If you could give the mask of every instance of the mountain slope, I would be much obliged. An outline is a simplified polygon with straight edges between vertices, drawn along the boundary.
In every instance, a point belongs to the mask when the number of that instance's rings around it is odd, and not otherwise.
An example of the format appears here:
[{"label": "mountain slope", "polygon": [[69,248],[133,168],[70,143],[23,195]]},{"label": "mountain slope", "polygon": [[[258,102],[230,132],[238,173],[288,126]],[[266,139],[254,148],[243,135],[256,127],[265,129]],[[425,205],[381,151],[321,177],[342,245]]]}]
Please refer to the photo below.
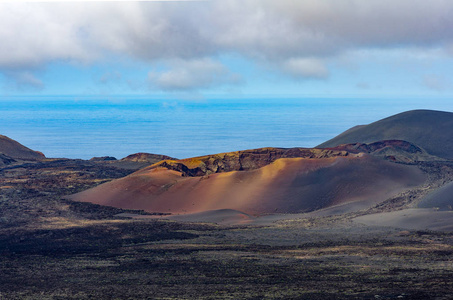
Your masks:
[{"label": "mountain slope", "polygon": [[[285,213],[298,213],[347,204],[349,210],[364,208],[385,200],[402,191],[423,183],[427,177],[415,166],[397,164],[362,153],[357,154],[339,151],[337,156],[280,158],[263,166],[240,171],[236,170],[213,173],[205,172],[198,175],[186,170],[169,169],[160,164],[136,172],[126,177],[106,183],[92,189],[70,196],[72,200],[94,203],[122,208],[141,209],[152,212],[175,213],[190,213],[210,210],[227,209],[237,210],[250,214]],[[258,164],[263,162],[267,156],[258,150]],[[194,159],[196,167],[200,165],[200,159]],[[206,157],[201,160],[210,161]]]},{"label": "mountain slope", "polygon": [[30,160],[36,160],[43,159],[46,157],[42,153],[32,150],[26,147],[14,140],[7,137],[3,135],[0,135],[0,153],[1,153],[12,158]]},{"label": "mountain slope", "polygon": [[440,188],[435,190],[427,195],[418,205],[419,208],[435,208],[439,210],[444,210],[453,211],[453,182],[451,182]]},{"label": "mountain slope", "polygon": [[355,126],[332,139],[317,146],[323,148],[334,147],[341,144],[358,143],[367,143],[385,140],[402,140],[410,142],[424,149],[429,153],[436,156],[447,159],[453,159],[453,113],[428,110],[414,110],[395,115],[375,122],[368,125]]}]

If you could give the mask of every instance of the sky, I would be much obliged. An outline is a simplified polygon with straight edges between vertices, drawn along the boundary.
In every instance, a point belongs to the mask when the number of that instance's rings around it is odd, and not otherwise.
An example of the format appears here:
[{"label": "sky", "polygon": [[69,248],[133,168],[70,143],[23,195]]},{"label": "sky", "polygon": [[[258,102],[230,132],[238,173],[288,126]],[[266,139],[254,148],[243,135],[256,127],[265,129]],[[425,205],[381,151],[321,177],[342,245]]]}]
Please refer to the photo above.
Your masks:
[{"label": "sky", "polygon": [[153,98],[202,99],[206,98],[313,97],[371,97],[396,98],[401,97],[448,98],[453,96],[453,1],[448,0],[239,0],[208,0],[204,1],[77,1],[70,2],[0,1],[0,98],[33,95],[71,95],[105,97],[116,95],[129,95]]}]

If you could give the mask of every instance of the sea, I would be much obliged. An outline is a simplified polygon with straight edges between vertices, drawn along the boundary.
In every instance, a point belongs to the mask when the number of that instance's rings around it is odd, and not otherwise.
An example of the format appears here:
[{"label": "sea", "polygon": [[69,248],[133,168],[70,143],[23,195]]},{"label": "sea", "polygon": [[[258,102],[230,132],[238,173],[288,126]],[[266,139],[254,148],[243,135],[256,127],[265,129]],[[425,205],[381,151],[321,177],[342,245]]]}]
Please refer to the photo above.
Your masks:
[{"label": "sea", "polygon": [[178,158],[184,158],[217,153],[265,147],[313,147],[356,125],[367,124],[403,111],[415,109],[429,109],[453,111],[453,99],[391,98],[386,99],[360,98],[291,98],[191,100],[147,99],[143,97],[121,97],[115,98],[62,96],[42,97],[8,97],[0,98],[0,134],[5,135],[34,150],[42,151],[47,157],[89,159],[93,157],[112,156],[119,159],[131,154],[139,152],[162,154]]}]

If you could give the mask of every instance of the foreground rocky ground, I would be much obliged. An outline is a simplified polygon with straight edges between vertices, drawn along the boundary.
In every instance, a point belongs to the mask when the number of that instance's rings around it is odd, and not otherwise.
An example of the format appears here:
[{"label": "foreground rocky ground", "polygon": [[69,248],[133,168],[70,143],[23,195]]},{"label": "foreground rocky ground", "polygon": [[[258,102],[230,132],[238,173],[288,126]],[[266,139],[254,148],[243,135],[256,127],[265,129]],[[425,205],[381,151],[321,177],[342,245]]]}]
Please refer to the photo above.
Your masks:
[{"label": "foreground rocky ground", "polygon": [[[72,160],[48,160],[43,162],[9,166],[0,170],[0,299],[236,299],[453,299],[453,233],[426,231],[414,231],[382,227],[366,227],[350,221],[353,216],[310,218],[280,221],[267,226],[218,226],[214,224],[180,223],[163,220],[135,220],[118,217],[117,214],[128,211],[65,200],[61,197],[131,173],[133,168],[124,169],[107,164]],[[373,211],[385,211],[408,205],[426,190],[418,190],[389,200]],[[431,185],[440,185],[451,176],[451,167],[428,164],[422,167],[431,174]]]}]

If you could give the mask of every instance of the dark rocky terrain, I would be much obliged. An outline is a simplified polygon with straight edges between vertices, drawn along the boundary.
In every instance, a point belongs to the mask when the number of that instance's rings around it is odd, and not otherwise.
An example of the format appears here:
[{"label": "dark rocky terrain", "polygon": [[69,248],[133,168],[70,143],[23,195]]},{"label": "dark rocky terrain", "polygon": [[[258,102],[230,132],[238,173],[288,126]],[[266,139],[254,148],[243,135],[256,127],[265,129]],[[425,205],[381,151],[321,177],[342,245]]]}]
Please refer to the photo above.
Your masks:
[{"label": "dark rocky terrain", "polygon": [[[6,153],[0,152],[0,299],[453,299],[453,228],[435,226],[441,220],[451,220],[450,193],[453,180],[453,162],[433,151],[412,141],[381,140],[357,142],[332,146],[328,149],[290,149],[268,148],[207,156],[184,160],[177,160],[165,156],[137,154],[124,159],[98,158],[92,160],[50,159],[38,154],[33,158],[20,155],[23,146],[6,138],[1,140],[15,146]],[[176,218],[160,213],[117,208],[69,200],[65,196],[127,178],[139,179],[141,175],[159,171],[179,173],[179,179],[205,181],[215,176],[238,178],[247,174],[266,174],[267,178],[283,178],[302,161],[318,161],[354,160],[363,157],[381,167],[416,170],[425,178],[423,182],[366,207],[338,213],[337,206],[298,215],[267,215],[258,217],[242,213],[250,222],[225,223],[219,218],[228,218],[233,211],[226,210]],[[339,174],[329,173],[328,178],[341,181],[345,168]],[[377,176],[370,174],[367,180],[373,182]],[[326,176],[319,177],[312,177],[315,182]],[[202,222],[205,217],[210,223]]]},{"label": "dark rocky terrain", "polygon": [[176,160],[176,158],[168,157],[170,156],[156,154],[146,153],[135,153],[121,159],[121,161],[143,162],[145,162],[149,165],[156,163],[163,160]]}]

